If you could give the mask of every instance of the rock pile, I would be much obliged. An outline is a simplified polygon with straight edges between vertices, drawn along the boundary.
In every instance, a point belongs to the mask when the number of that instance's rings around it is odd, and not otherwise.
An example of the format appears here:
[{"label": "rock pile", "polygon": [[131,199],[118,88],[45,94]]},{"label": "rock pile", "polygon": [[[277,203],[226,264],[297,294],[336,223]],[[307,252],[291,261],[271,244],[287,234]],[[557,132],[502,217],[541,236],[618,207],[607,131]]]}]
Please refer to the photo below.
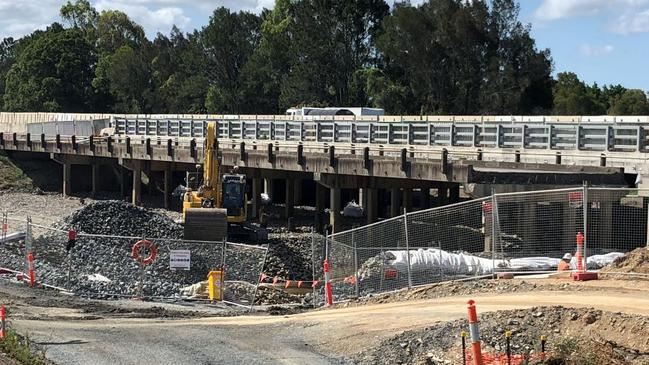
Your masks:
[{"label": "rock pile", "polygon": [[[567,338],[577,338],[583,335],[593,338],[602,338],[604,342],[612,341],[618,344],[618,352],[623,352],[628,359],[642,363],[648,358],[643,354],[649,345],[642,336],[647,332],[645,325],[649,322],[649,318],[612,313],[589,309],[576,309],[558,306],[554,307],[538,307],[522,310],[499,311],[479,314],[483,354],[501,355],[505,353],[506,344],[505,331],[512,331],[511,346],[513,354],[534,354],[540,351],[540,336],[545,335],[547,339],[547,350],[552,357],[562,351],[563,341]],[[408,331],[387,340],[376,348],[359,354],[356,359],[359,364],[454,364],[461,363],[461,331],[468,331],[468,323],[465,319],[437,324],[424,330]],[[588,362],[595,364],[611,364],[608,362]],[[629,334],[623,334],[625,328]]]},{"label": "rock pile", "polygon": [[[136,294],[141,278],[143,294],[147,296],[177,297],[181,288],[206,280],[207,272],[221,267],[224,258],[226,269],[226,281],[245,283],[256,283],[264,261],[265,250],[243,245],[229,245],[224,257],[222,245],[182,241],[183,227],[164,214],[119,201],[98,201],[87,205],[54,224],[55,230],[34,229],[34,243],[35,263],[39,281],[71,290],[79,294],[106,298],[121,295],[130,296]],[[269,251],[264,272],[271,277],[276,276],[296,280],[312,280],[311,231],[289,232],[284,229],[274,229],[269,240]],[[144,269],[131,257],[131,250],[138,237],[144,237],[152,241],[157,247],[157,259]],[[25,250],[17,243],[0,246],[0,266],[22,268]],[[191,271],[172,271],[169,266],[170,250],[191,250]],[[297,299],[282,292],[267,292],[260,290],[261,304],[295,303]],[[251,300],[255,285],[245,284],[251,288],[242,289],[242,285],[232,285],[227,296]],[[68,229],[75,229],[78,234],[77,242],[70,252],[66,251]],[[110,236],[133,237],[129,238],[119,238]]]}]

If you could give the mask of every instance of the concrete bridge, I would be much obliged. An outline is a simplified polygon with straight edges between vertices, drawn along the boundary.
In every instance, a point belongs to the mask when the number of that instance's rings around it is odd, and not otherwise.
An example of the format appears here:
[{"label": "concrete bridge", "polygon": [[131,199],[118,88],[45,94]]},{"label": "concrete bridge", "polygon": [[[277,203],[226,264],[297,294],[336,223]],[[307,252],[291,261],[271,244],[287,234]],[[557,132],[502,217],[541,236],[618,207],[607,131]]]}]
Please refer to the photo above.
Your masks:
[{"label": "concrete bridge", "polygon": [[324,207],[331,207],[330,224],[337,230],[342,201],[354,198],[365,208],[368,223],[409,210],[457,202],[460,198],[460,186],[471,196],[488,195],[492,187],[507,191],[580,185],[584,180],[600,186],[626,186],[634,182],[636,175],[647,171],[649,124],[641,117],[626,118],[618,117],[593,121],[548,119],[524,120],[478,117],[447,120],[431,120],[427,117],[336,118],[326,117],[317,120],[280,116],[217,116],[213,118],[158,118],[109,116],[105,121],[115,132],[102,138],[96,129],[89,131],[73,124],[72,133],[59,134],[59,128],[50,124],[30,124],[21,131],[7,131],[0,134],[0,149],[20,157],[32,158],[38,155],[54,160],[62,166],[62,191],[71,195],[74,186],[88,185],[94,194],[108,185],[119,185],[123,195],[129,194],[134,204],[140,204],[143,180],[150,189],[159,188],[163,193],[165,206],[172,206],[171,191],[181,179],[180,172],[194,171],[203,158],[203,135],[206,123],[211,120],[219,122],[219,148],[224,167],[240,166],[250,179],[252,189],[251,214],[256,215],[260,207],[260,192],[266,192],[276,201],[285,202],[285,216],[292,217],[294,205],[315,205],[317,226],[321,226]]}]

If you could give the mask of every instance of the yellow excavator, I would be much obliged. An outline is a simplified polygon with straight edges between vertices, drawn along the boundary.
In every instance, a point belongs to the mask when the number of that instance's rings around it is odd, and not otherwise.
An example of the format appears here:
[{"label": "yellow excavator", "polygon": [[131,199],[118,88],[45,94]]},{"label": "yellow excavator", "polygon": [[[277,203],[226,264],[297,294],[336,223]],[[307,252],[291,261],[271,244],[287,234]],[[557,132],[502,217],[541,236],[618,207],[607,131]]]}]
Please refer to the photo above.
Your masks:
[{"label": "yellow excavator", "polygon": [[183,196],[184,237],[186,240],[217,241],[227,240],[240,242],[257,243],[267,239],[267,232],[265,228],[251,224],[248,220],[246,209],[247,200],[246,191],[246,176],[237,172],[221,175],[216,144],[216,123],[211,122],[207,124],[206,138],[204,144],[204,162],[202,172],[187,173],[187,189]]}]

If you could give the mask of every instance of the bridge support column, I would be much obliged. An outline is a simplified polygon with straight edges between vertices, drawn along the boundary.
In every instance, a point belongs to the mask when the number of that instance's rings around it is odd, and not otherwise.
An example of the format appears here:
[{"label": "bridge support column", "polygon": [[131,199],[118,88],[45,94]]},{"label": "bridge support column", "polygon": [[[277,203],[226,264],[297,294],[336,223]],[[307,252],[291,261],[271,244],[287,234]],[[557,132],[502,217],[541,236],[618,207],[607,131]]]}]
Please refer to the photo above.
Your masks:
[{"label": "bridge support column", "polygon": [[428,188],[422,188],[421,191],[421,207],[419,207],[423,210],[429,209],[431,204],[431,200],[430,189]]},{"label": "bridge support column", "polygon": [[265,178],[264,181],[264,191],[268,196],[271,201],[273,201],[274,189],[274,182],[273,178]]},{"label": "bridge support column", "polygon": [[315,214],[314,218],[315,224],[315,230],[319,233],[323,233],[323,229],[324,221],[323,219],[325,206],[325,198],[326,188],[321,184],[316,182],[315,201]]},{"label": "bridge support column", "polygon": [[67,159],[63,159],[62,166],[63,164],[63,189],[62,189],[64,197],[70,196],[72,192],[72,175],[71,177],[72,164]]},{"label": "bridge support column", "polygon": [[294,185],[294,189],[293,204],[298,206],[302,205],[302,190],[303,183],[302,179],[298,178],[297,178],[293,180]]},{"label": "bridge support column", "polygon": [[378,189],[372,188],[364,188],[363,192],[365,196],[365,199],[363,207],[365,211],[367,220],[367,224],[372,224],[378,220]]},{"label": "bridge support column", "polygon": [[360,189],[359,190],[359,194],[358,205],[362,207],[364,211],[366,211],[368,207],[367,208],[368,198],[369,188],[362,188]]},{"label": "bridge support column", "polygon": [[390,215],[391,217],[395,217],[401,214],[400,209],[400,195],[401,193],[399,188],[393,188],[391,189],[390,200]]},{"label": "bridge support column", "polygon": [[342,218],[341,215],[341,188],[330,188],[330,224],[332,228],[332,233],[340,232],[340,226]]},{"label": "bridge support column", "polygon": [[295,180],[287,177],[286,181],[285,214],[287,219],[293,217],[294,205],[294,196]]},{"label": "bridge support column", "polygon": [[120,200],[124,200],[127,195],[127,172],[125,168],[119,164],[118,168],[119,172],[120,186],[120,192],[121,196]]},{"label": "bridge support column", "polygon": [[133,205],[137,205],[137,206],[141,205],[141,190],[142,170],[141,161],[133,161],[133,176],[132,197],[131,201]]},{"label": "bridge support column", "polygon": [[460,200],[460,186],[459,184],[455,184],[449,188],[449,199],[451,204],[458,203]]},{"label": "bridge support column", "polygon": [[439,187],[438,190],[438,206],[444,206],[448,204],[448,188],[446,187]]},{"label": "bridge support column", "polygon": [[256,177],[252,179],[252,218],[257,218],[260,216],[261,204],[262,182],[262,178],[256,178]]},{"label": "bridge support column", "polygon": [[163,186],[164,184],[164,205],[165,209],[170,209],[172,204],[172,172],[170,164],[166,164],[164,168],[164,178],[163,176],[164,181]]},{"label": "bridge support column", "polygon": [[408,188],[404,188],[403,191],[403,206],[406,210],[406,212],[411,212],[413,209],[413,202],[412,189]]},{"label": "bridge support column", "polygon": [[99,189],[100,175],[100,166],[98,162],[94,161],[91,164],[91,195],[92,197],[96,197],[98,195],[100,188]]}]

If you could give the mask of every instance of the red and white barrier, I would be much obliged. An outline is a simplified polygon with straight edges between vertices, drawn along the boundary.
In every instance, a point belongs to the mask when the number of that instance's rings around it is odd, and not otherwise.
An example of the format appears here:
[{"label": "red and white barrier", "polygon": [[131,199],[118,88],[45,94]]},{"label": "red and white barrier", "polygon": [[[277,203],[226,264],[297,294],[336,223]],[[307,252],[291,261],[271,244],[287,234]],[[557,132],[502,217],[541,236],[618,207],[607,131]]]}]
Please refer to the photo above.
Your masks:
[{"label": "red and white barrier", "polygon": [[327,306],[329,306],[333,305],[332,285],[331,283],[329,271],[329,263],[327,259],[325,259],[323,265],[324,272],[325,290]]},{"label": "red and white barrier", "polygon": [[34,287],[36,282],[36,279],[34,265],[34,257],[32,252],[28,252],[28,269],[29,283],[30,287]]},{"label": "red and white barrier", "polygon": [[479,330],[477,311],[475,305],[475,301],[469,299],[468,304],[468,313],[469,327],[472,344],[471,346],[473,363],[475,365],[483,365],[483,360],[481,348],[481,342]]},{"label": "red and white barrier", "polygon": [[4,339],[6,335],[6,310],[4,305],[3,305],[1,306],[0,307],[0,339]]}]

